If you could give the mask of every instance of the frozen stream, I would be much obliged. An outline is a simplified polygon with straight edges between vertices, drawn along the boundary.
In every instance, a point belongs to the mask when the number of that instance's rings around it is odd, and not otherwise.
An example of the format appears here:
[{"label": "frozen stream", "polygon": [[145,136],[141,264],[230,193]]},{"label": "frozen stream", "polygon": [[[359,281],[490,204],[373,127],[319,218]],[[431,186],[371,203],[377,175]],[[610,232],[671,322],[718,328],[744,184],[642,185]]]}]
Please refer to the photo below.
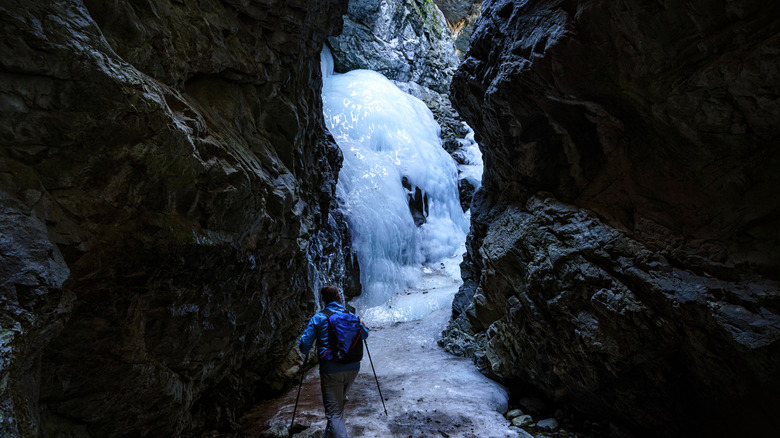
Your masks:
[{"label": "frozen stream", "polygon": [[[323,82],[323,111],[326,124],[342,151],[344,160],[337,187],[339,207],[345,214],[352,236],[352,246],[359,261],[363,294],[351,303],[370,330],[369,347],[389,413],[385,416],[367,354],[363,358],[361,371],[350,393],[345,416],[352,437],[515,437],[503,415],[509,401],[505,389],[478,372],[471,360],[452,356],[438,347],[437,340],[451,315],[451,302],[461,283],[459,267],[469,222],[459,202],[456,161],[441,147],[440,128],[423,102],[405,93],[377,72],[357,69],[343,74],[334,73],[332,58],[326,46],[321,55]],[[297,391],[297,386],[281,397],[261,404],[243,421],[246,436],[287,437]],[[293,430],[299,438],[321,436],[326,423],[321,400],[318,368],[314,368],[306,374]],[[477,184],[481,178],[481,157],[475,142],[467,137],[462,144],[461,177],[469,177]]]},{"label": "frozen stream", "polygon": [[[367,354],[363,359],[359,376],[350,392],[345,414],[350,437],[514,437],[519,436],[508,429],[510,423],[501,415],[507,410],[507,395],[504,389],[478,372],[471,360],[450,355],[443,351],[436,342],[447,322],[451,312],[449,305],[444,305],[420,319],[378,324],[369,318],[366,322],[371,331],[368,345],[388,411],[385,417]],[[385,312],[404,311],[406,301],[426,300],[429,295],[436,307],[440,301],[450,302],[460,283],[457,267],[461,257],[454,257],[436,265],[428,266],[419,286],[408,290],[386,304]],[[297,386],[281,397],[259,405],[246,420],[244,431],[248,437],[271,436],[286,437],[294,406]],[[306,374],[296,417],[296,437],[320,436],[326,425],[320,394],[318,368],[314,367]],[[384,313],[375,308],[377,320],[384,320]]]}]

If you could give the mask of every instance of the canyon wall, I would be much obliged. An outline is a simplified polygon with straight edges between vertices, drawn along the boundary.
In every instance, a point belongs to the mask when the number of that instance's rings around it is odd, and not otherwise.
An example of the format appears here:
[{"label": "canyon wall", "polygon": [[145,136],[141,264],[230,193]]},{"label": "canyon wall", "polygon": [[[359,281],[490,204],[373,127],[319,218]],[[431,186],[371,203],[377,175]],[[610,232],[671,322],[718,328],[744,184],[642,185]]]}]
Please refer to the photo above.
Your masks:
[{"label": "canyon wall", "polygon": [[469,48],[470,40],[474,26],[481,13],[481,8],[482,0],[433,0],[444,16],[453,38],[455,49],[459,57],[462,57]]},{"label": "canyon wall", "polygon": [[339,219],[329,215],[341,154],[324,129],[321,110],[319,52],[327,37],[339,32],[346,0],[209,0],[190,3],[172,0],[105,2],[94,0],[8,1],[0,4],[0,211],[0,436],[64,436],[77,437],[174,436],[213,429],[231,430],[248,402],[273,395],[286,379],[281,365],[316,301],[311,289],[312,271],[327,278],[327,269],[317,266],[318,247],[339,246]]},{"label": "canyon wall", "polygon": [[444,16],[431,0],[351,0],[344,20],[343,33],[328,40],[332,46],[336,72],[344,72],[355,69],[367,69],[379,72],[389,79],[404,82],[413,82],[441,93],[446,93],[458,63],[453,44]]},{"label": "canyon wall", "polygon": [[780,425],[775,413],[780,409],[780,174],[780,5],[756,0],[639,1],[569,0],[486,1],[466,58],[454,78],[451,90],[454,106],[475,131],[486,161],[483,182],[472,203],[472,222],[463,269],[464,284],[453,303],[453,319],[441,343],[450,351],[473,357],[481,370],[518,390],[537,391],[559,404],[611,422],[616,435],[634,436],[766,436]]}]

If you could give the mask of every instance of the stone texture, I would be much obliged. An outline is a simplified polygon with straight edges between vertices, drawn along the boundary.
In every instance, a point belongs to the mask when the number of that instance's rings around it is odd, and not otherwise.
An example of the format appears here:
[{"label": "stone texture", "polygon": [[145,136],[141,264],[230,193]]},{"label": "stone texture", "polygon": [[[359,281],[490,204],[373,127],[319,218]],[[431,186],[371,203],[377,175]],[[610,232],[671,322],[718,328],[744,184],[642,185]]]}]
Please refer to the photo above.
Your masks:
[{"label": "stone texture", "polygon": [[642,436],[680,436],[686,433],[714,436],[757,435],[780,426],[773,412],[780,408],[780,302],[779,283],[780,153],[775,146],[780,130],[780,6],[758,1],[698,0],[690,2],[524,1],[487,1],[468,54],[452,83],[454,107],[474,129],[485,160],[483,184],[472,201],[472,227],[463,266],[464,284],[453,302],[453,320],[442,343],[451,351],[472,356],[483,371],[516,388],[534,387],[556,402],[611,421],[621,433]]},{"label": "stone texture", "polygon": [[[72,304],[72,294],[63,293],[63,284],[69,275],[69,270],[56,246],[49,239],[45,224],[36,217],[35,212],[21,202],[0,191],[0,276],[3,280],[0,287],[0,374],[0,430],[4,436],[13,436],[18,433],[24,436],[38,436],[40,432],[38,399],[42,350],[61,329]],[[40,197],[41,193],[30,188],[27,195],[31,197]]]},{"label": "stone texture", "polygon": [[459,200],[463,211],[466,212],[470,207],[473,196],[477,186],[479,185],[479,181],[475,181],[474,179],[470,178],[463,178],[458,180],[459,196]]},{"label": "stone texture", "polygon": [[518,417],[524,414],[522,410],[518,409],[513,409],[509,411],[505,414],[506,418],[511,421],[513,418]]},{"label": "stone texture", "polygon": [[542,430],[549,431],[554,431],[558,429],[559,425],[557,421],[553,418],[549,418],[547,419],[543,419],[536,423],[536,427]]},{"label": "stone texture", "polygon": [[441,93],[446,93],[458,63],[450,34],[443,15],[432,0],[350,0],[348,13],[344,18],[344,28],[340,35],[329,39],[334,54],[336,72],[344,72],[355,69],[368,69],[381,73],[389,79],[404,82],[413,82]]},{"label": "stone texture", "polygon": [[[192,3],[172,0],[109,2],[72,0],[53,2],[5,1],[0,6],[0,189],[0,326],[0,435],[95,437],[126,436],[175,436],[204,429],[229,431],[248,402],[274,394],[287,380],[288,351],[315,305],[312,289],[310,242],[316,229],[327,229],[340,153],[325,131],[321,116],[319,51],[328,36],[338,32],[346,1],[206,0]],[[330,268],[316,266],[326,277]]]},{"label": "stone texture", "polygon": [[525,427],[530,425],[534,422],[533,421],[532,417],[529,415],[521,415],[511,420],[511,424],[514,426],[519,427]]},{"label": "stone texture", "polygon": [[445,17],[448,26],[451,32],[457,54],[462,57],[467,52],[474,25],[475,25],[481,13],[482,0],[433,0]]}]

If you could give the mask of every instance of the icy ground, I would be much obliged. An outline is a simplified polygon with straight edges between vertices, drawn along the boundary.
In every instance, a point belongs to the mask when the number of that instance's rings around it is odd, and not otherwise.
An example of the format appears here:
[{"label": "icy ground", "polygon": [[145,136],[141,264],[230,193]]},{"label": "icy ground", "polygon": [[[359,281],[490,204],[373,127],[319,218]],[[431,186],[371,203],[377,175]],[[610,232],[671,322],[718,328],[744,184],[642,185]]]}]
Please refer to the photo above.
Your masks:
[{"label": "icy ground", "polygon": [[[498,384],[488,379],[477,371],[471,360],[446,354],[436,343],[451,314],[451,301],[460,284],[457,266],[461,257],[454,257],[440,264],[425,267],[423,278],[418,287],[401,293],[384,305],[358,312],[371,331],[368,344],[387,409],[385,416],[367,353],[363,359],[359,375],[350,391],[345,414],[350,437],[477,437],[481,438],[518,437],[517,433],[508,430],[510,424],[502,415],[507,409],[507,392]],[[244,424],[247,437],[274,436],[287,436],[297,391],[297,386],[281,397],[264,403],[256,408]],[[324,430],[326,422],[320,395],[318,367],[306,373],[295,420],[296,437],[322,436],[318,431]]]}]

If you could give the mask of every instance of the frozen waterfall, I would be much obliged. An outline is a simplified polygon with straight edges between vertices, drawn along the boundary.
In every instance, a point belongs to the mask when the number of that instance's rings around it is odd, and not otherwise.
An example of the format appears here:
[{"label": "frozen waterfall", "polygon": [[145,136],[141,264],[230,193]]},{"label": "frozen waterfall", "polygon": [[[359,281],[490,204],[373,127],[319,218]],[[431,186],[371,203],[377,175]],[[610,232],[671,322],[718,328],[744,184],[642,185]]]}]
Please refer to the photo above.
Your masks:
[{"label": "frozen waterfall", "polygon": [[[430,269],[451,269],[448,258],[459,256],[469,226],[459,204],[456,163],[441,146],[440,129],[431,112],[422,101],[403,92],[381,74],[366,70],[356,70],[343,74],[333,74],[333,59],[326,46],[320,56],[324,82],[322,93],[325,119],[328,127],[343,152],[344,160],[337,187],[337,196],[352,233],[353,247],[360,263],[363,294],[352,303],[363,312],[368,312],[409,288],[419,284]],[[411,319],[432,306],[426,298],[412,301],[404,315],[395,315],[395,319]]]}]

